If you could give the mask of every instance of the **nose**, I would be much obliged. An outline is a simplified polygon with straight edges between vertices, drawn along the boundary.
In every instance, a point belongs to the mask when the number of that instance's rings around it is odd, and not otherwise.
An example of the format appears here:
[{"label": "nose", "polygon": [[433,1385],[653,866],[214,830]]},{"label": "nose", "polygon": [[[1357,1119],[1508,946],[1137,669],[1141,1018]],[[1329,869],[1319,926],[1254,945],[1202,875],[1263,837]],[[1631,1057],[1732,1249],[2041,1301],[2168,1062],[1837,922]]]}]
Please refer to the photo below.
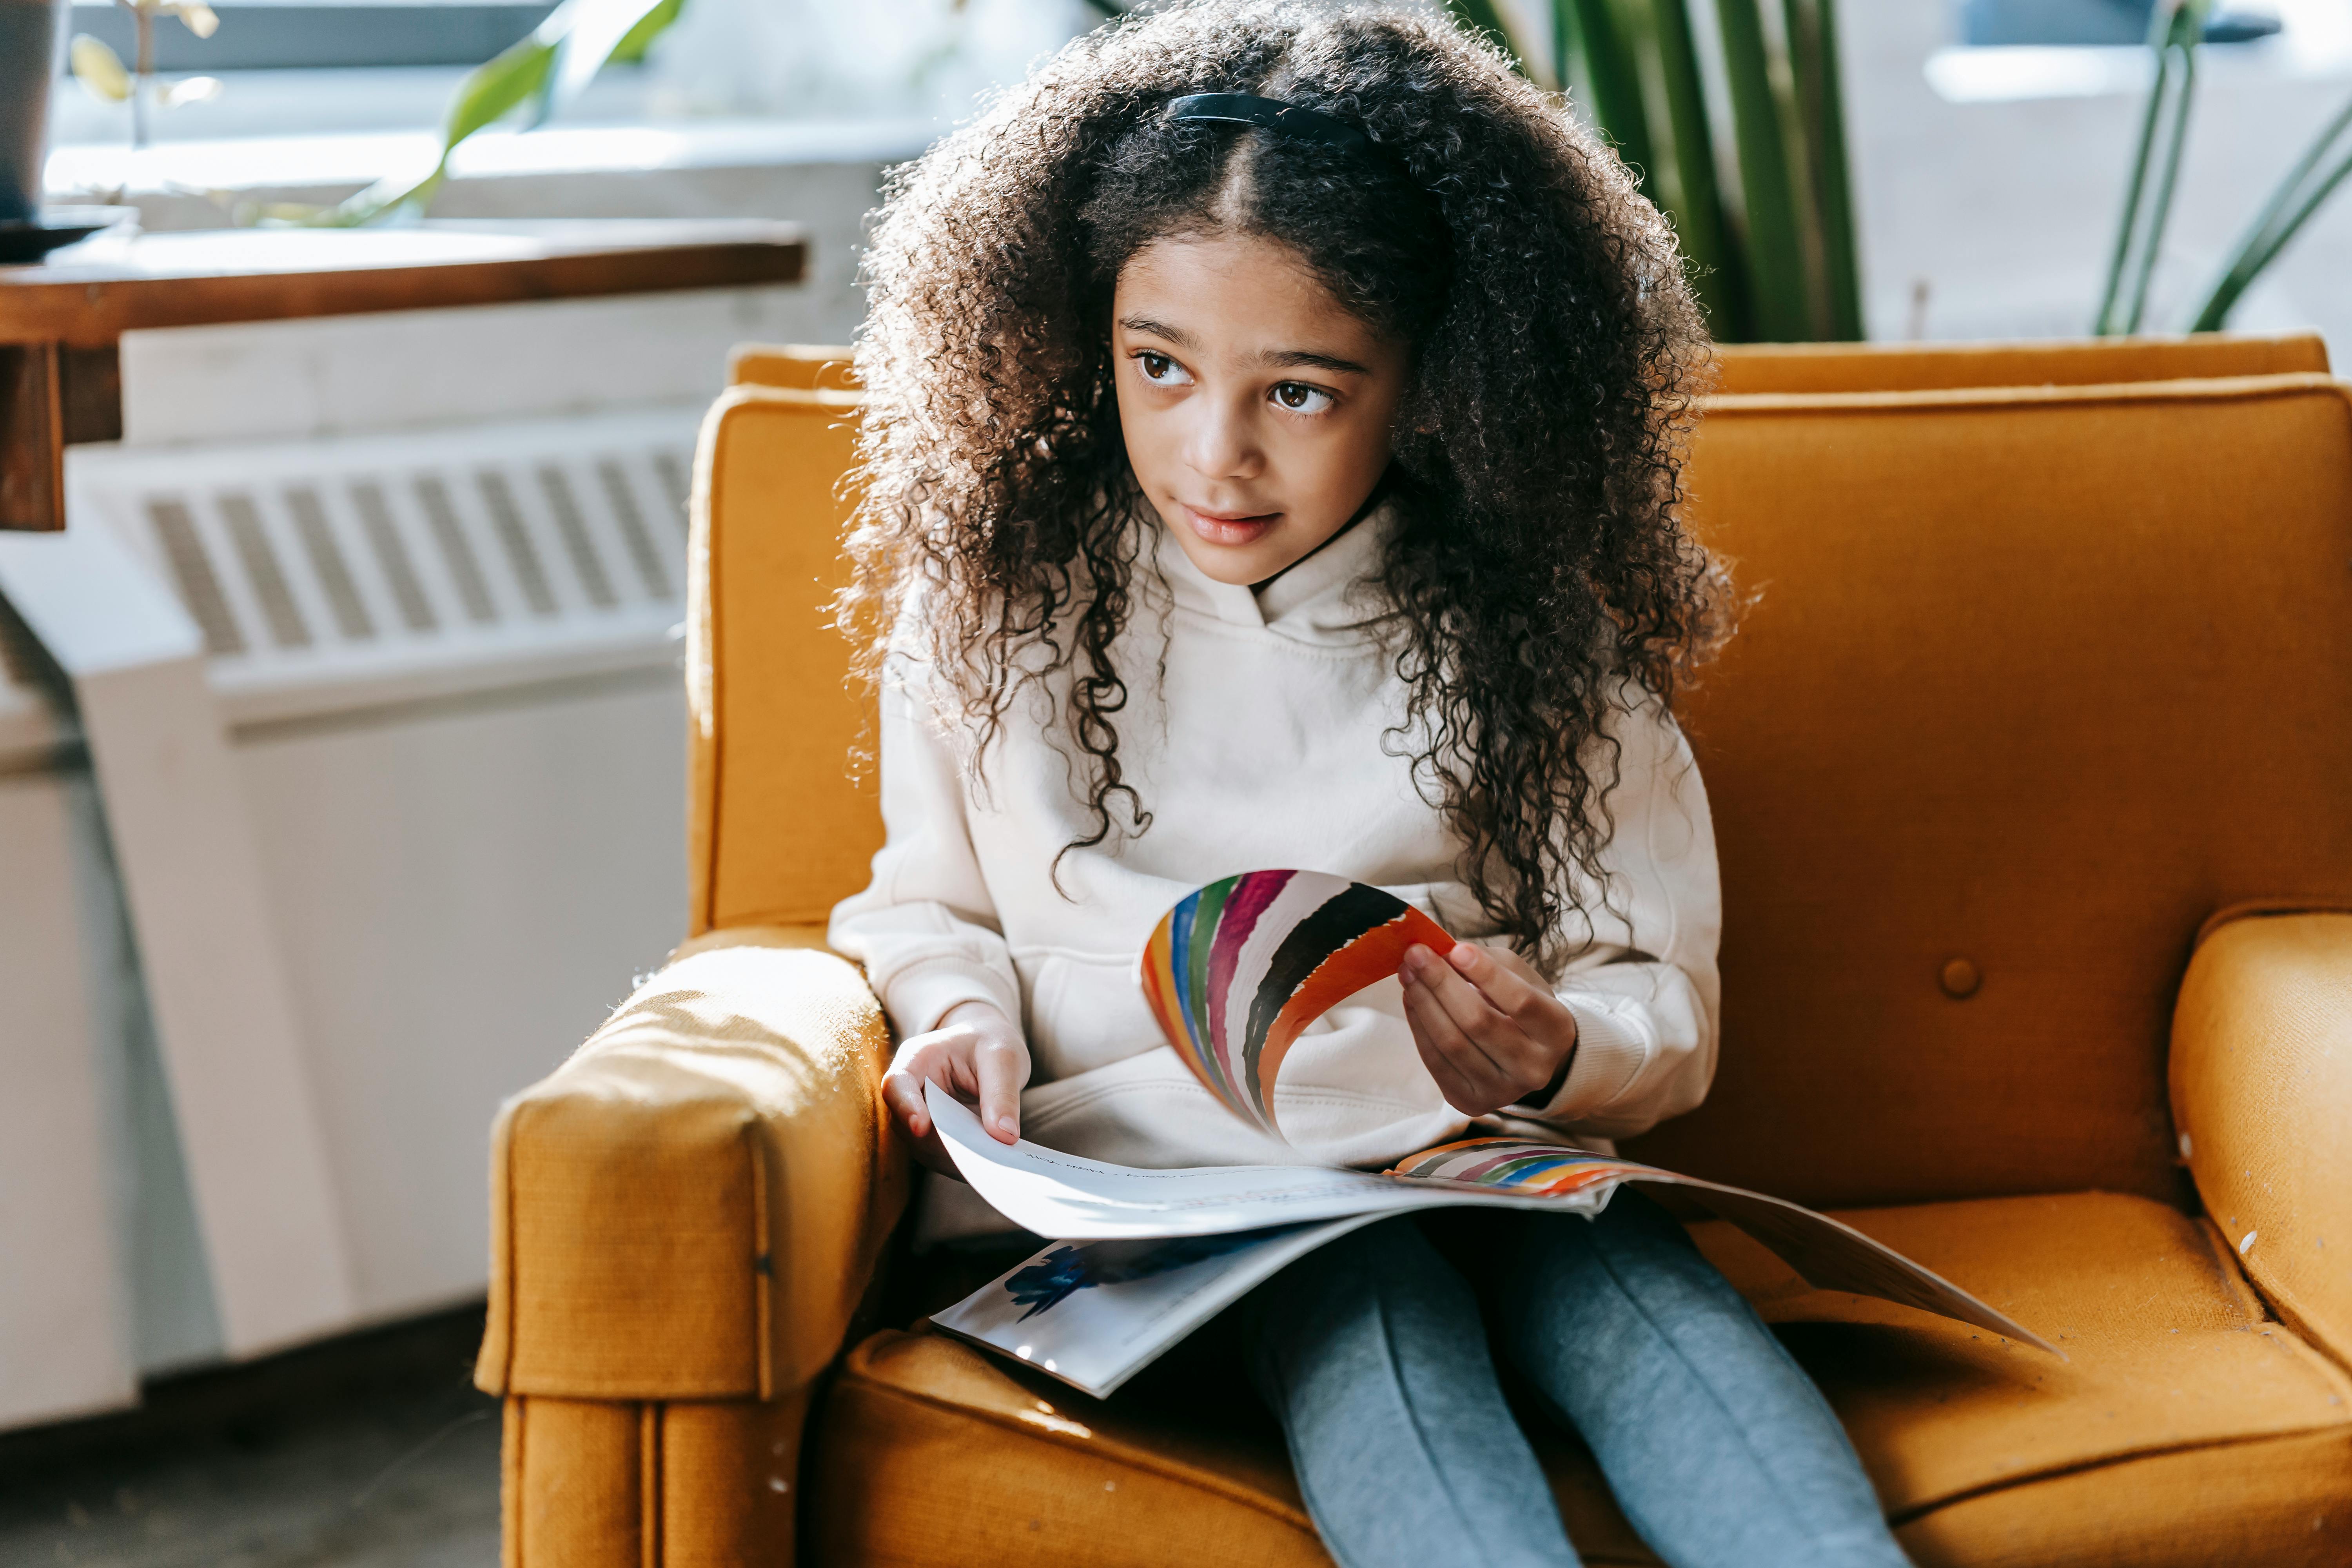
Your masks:
[{"label": "nose", "polygon": [[1256,477],[1264,462],[1252,409],[1241,399],[1197,397],[1190,400],[1193,416],[1182,453],[1187,466],[1209,479],[1244,479]]}]

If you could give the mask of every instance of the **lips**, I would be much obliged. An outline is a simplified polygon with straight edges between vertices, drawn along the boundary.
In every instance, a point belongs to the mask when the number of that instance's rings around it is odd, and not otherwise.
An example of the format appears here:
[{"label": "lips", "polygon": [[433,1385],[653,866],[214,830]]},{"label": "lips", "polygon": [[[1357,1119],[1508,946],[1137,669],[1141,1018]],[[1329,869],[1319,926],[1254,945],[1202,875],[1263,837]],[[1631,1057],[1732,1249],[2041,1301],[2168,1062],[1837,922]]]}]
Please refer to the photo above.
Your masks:
[{"label": "lips", "polygon": [[1197,535],[1208,542],[1223,545],[1246,545],[1264,536],[1280,518],[1280,512],[1248,514],[1207,512],[1179,502],[1186,520]]}]

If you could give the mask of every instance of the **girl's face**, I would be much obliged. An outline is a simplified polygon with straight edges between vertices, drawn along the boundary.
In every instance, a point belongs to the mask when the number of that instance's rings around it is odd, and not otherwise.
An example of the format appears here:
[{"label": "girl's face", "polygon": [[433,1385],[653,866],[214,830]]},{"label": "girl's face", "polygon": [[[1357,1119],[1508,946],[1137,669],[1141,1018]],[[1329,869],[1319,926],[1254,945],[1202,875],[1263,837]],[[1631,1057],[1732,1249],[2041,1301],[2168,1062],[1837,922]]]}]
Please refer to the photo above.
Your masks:
[{"label": "girl's face", "polygon": [[1391,421],[1404,387],[1411,355],[1406,345],[1378,334],[1342,305],[1283,245],[1261,237],[1162,238],[1139,251],[1121,270],[1115,289],[1112,331],[1120,420],[1130,465],[1144,492],[1196,567],[1214,581],[1256,584],[1287,568],[1337,533],[1360,510],[1390,463]]}]

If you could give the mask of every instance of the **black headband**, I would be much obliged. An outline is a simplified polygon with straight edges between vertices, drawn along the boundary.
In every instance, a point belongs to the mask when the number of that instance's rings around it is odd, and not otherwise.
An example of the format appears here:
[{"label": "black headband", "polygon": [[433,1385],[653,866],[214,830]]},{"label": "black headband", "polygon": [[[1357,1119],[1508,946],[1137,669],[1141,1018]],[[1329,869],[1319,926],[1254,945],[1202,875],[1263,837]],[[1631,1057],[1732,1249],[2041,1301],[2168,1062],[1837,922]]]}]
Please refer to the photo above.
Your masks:
[{"label": "black headband", "polygon": [[1276,131],[1354,152],[1376,154],[1378,146],[1357,126],[1339,117],[1271,99],[1246,94],[1201,93],[1176,98],[1169,106],[1169,118],[1175,121],[1242,124]]}]

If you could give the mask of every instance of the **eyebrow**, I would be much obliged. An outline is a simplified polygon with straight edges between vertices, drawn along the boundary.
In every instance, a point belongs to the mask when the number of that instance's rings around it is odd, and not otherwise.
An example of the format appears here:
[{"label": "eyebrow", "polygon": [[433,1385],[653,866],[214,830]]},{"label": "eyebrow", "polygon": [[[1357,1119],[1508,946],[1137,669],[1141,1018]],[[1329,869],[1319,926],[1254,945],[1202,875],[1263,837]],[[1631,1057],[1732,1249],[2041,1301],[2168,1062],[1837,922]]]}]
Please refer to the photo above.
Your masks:
[{"label": "eyebrow", "polygon": [[1183,348],[1195,348],[1199,345],[1193,335],[1181,329],[1148,317],[1130,315],[1120,319],[1119,324],[1129,331],[1157,336]]},{"label": "eyebrow", "polygon": [[[1293,349],[1269,351],[1257,355],[1259,363],[1272,368],[1319,368],[1337,373],[1370,376],[1370,368],[1359,363],[1337,356],[1307,350]],[[1194,349],[1200,345],[1194,335],[1170,324],[1139,314],[1121,318],[1119,324],[1130,331],[1155,336],[1182,348]]]},{"label": "eyebrow", "polygon": [[1273,367],[1288,368],[1320,368],[1342,374],[1350,374],[1368,376],[1371,374],[1368,366],[1340,357],[1303,350],[1286,350],[1268,353],[1259,356],[1261,363]]}]

